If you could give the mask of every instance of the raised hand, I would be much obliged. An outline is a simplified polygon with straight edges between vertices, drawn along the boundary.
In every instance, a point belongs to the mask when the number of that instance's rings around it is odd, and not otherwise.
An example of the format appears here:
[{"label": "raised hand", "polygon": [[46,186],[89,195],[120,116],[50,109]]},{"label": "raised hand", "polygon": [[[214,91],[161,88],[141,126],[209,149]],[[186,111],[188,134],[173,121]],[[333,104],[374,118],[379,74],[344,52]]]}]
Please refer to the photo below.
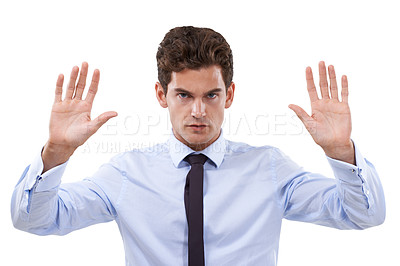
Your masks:
[{"label": "raised hand", "polygon": [[325,63],[320,61],[319,68],[321,99],[318,96],[314,82],[311,68],[307,67],[306,72],[307,88],[311,103],[312,113],[310,117],[301,107],[292,104],[288,107],[293,110],[303,123],[315,142],[322,147],[327,156],[353,164],[355,164],[354,146],[351,140],[351,118],[350,109],[348,103],[348,82],[346,76],[342,76],[341,83],[342,88],[341,93],[341,100],[339,100],[335,71],[333,66],[328,66],[330,85],[328,89],[328,84]]},{"label": "raised hand", "polygon": [[85,99],[82,98],[85,87],[88,70],[88,64],[84,62],[81,69],[78,82],[76,83],[79,71],[77,66],[73,67],[64,100],[62,100],[62,90],[64,78],[63,74],[59,74],[56,86],[54,103],[51,112],[49,132],[49,139],[44,148],[42,153],[42,157],[44,164],[44,172],[51,168],[68,160],[75,150],[81,145],[101,127],[105,123],[111,118],[117,116],[117,113],[113,111],[106,112],[100,115],[96,118],[92,120],[91,115],[92,104],[98,89],[100,74],[99,69],[94,71],[91,83]]}]

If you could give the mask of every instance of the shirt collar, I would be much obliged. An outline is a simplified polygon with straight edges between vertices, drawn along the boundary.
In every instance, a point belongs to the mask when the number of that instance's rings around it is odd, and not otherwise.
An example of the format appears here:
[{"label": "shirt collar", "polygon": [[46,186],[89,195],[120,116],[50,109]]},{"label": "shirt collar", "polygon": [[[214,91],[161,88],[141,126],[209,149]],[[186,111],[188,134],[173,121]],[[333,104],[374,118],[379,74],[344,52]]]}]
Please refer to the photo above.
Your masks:
[{"label": "shirt collar", "polygon": [[213,163],[217,168],[219,168],[223,160],[226,150],[226,142],[223,136],[223,131],[221,128],[221,133],[217,140],[215,141],[209,146],[205,149],[197,152],[193,150],[186,145],[179,141],[172,132],[168,142],[170,156],[171,156],[174,166],[178,168],[182,166],[181,164],[184,158],[188,155],[192,153],[201,153],[207,156]]}]

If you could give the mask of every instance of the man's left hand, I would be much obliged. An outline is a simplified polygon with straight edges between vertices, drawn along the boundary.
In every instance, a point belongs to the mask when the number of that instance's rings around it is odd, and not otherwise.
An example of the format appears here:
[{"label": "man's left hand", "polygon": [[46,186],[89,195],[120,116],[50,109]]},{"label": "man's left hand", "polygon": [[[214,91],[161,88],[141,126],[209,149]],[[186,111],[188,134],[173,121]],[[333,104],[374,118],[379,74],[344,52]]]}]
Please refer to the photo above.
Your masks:
[{"label": "man's left hand", "polygon": [[303,123],[314,140],[324,151],[326,155],[334,159],[340,160],[351,164],[355,164],[355,152],[353,143],[350,137],[352,127],[350,109],[348,103],[348,84],[347,77],[343,75],[341,81],[342,90],[341,91],[341,100],[339,100],[335,71],[332,65],[328,66],[329,78],[329,89],[325,64],[322,60],[319,64],[319,68],[321,99],[318,96],[314,82],[311,67],[306,67],[306,76],[308,93],[311,101],[312,115],[310,116],[300,107],[290,103],[289,108],[293,110]]}]

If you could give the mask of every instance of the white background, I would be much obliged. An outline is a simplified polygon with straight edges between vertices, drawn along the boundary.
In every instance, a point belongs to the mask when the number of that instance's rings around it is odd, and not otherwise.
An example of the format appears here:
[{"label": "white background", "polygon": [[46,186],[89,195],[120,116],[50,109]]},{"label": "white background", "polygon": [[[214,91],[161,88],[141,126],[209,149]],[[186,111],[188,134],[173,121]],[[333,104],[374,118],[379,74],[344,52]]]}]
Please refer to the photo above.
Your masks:
[{"label": "white background", "polygon": [[310,111],[304,72],[306,66],[311,66],[316,74],[319,60],[335,65],[338,75],[348,75],[353,126],[352,137],[366,157],[373,162],[380,175],[386,193],[387,215],[384,225],[362,231],[342,231],[304,223],[283,221],[278,266],[305,265],[331,265],[354,266],[399,265],[398,246],[400,217],[398,191],[400,184],[398,171],[399,131],[399,83],[400,71],[399,10],[394,1],[346,1],[105,1],[38,1],[2,1],[0,5],[0,23],[1,151],[0,221],[1,265],[124,265],[124,252],[121,238],[115,223],[96,225],[61,237],[55,236],[39,237],[13,229],[9,210],[12,191],[22,172],[40,150],[47,138],[49,117],[57,75],[63,72],[67,80],[72,67],[88,60],[90,75],[96,67],[101,70],[101,80],[93,111],[93,118],[104,111],[115,110],[120,114],[78,150],[70,161],[63,182],[72,182],[90,175],[113,155],[130,147],[136,147],[164,141],[169,131],[167,112],[158,105],[154,91],[157,74],[155,55],[159,44],[168,30],[176,26],[190,25],[213,28],[225,37],[233,49],[236,89],[234,104],[226,113],[227,121],[224,125],[226,138],[256,145],[271,145],[279,147],[295,161],[309,170],[333,176],[322,151],[312,140],[294,117],[287,104],[295,103]]}]

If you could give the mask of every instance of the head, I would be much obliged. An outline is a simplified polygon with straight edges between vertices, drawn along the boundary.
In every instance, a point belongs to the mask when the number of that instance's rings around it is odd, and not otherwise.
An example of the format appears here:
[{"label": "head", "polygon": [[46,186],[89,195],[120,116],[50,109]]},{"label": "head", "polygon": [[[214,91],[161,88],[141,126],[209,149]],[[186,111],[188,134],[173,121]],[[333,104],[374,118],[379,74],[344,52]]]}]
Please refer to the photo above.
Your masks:
[{"label": "head", "polygon": [[234,96],[235,85],[232,81],[233,73],[233,63],[232,52],[229,45],[221,34],[206,28],[178,27],[171,30],[166,34],[158,49],[157,55],[158,81],[155,86],[157,98],[161,106],[169,109],[173,131],[178,140],[195,150],[202,150],[211,144],[219,137],[224,115],[224,109],[230,107]]}]

